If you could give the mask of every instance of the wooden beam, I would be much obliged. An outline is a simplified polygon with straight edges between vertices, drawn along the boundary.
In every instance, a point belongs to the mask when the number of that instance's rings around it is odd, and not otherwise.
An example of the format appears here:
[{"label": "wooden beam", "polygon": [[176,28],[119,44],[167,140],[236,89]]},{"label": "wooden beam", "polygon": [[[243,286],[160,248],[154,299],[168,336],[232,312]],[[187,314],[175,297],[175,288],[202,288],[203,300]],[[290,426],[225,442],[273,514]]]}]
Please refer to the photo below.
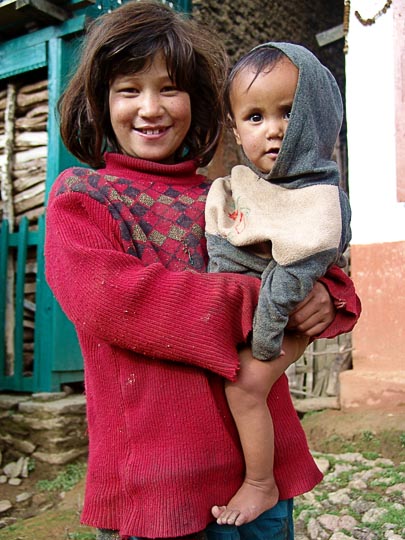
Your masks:
[{"label": "wooden beam", "polygon": [[8,84],[7,89],[6,103],[4,123],[4,159],[0,171],[0,188],[1,198],[3,202],[3,218],[9,221],[10,232],[14,231],[14,212],[13,205],[12,182],[12,171],[14,155],[14,138],[15,120],[16,98],[16,87],[12,84]]},{"label": "wooden beam", "polygon": [[72,16],[70,12],[54,4],[48,0],[17,0],[16,5],[16,10],[29,6],[33,8],[41,13],[58,21],[63,22],[67,20]]},{"label": "wooden beam", "polygon": [[317,42],[320,47],[327,45],[336,41],[344,37],[344,31],[343,24],[339,24],[341,25],[336,26],[325,31],[317,34],[316,35]]},{"label": "wooden beam", "polygon": [[[10,83],[7,87],[5,118],[4,122],[5,126],[5,144],[4,153],[5,159],[1,169],[1,197],[3,201],[3,219],[8,221],[8,230],[13,233],[15,221],[12,182],[12,176],[14,145],[15,117],[16,105],[16,89],[15,85]],[[15,261],[12,253],[8,252],[7,259],[7,275],[5,321],[5,374],[10,375],[14,374],[15,345],[14,341],[15,329],[15,305],[14,301],[15,281]]]}]

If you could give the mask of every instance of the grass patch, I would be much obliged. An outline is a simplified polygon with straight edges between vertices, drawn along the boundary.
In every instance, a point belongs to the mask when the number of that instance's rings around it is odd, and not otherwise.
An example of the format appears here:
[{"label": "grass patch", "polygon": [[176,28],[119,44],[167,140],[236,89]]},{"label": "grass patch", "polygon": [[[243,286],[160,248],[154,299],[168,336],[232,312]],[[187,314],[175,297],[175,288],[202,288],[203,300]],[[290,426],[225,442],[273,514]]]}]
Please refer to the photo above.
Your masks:
[{"label": "grass patch", "polygon": [[89,532],[67,532],[66,539],[67,540],[96,540],[96,537],[95,533]]},{"label": "grass patch", "polygon": [[381,455],[377,452],[374,452],[371,451],[367,452],[363,452],[363,456],[367,459],[372,461],[378,459],[378,457]]},{"label": "grass patch", "polygon": [[41,480],[37,482],[37,487],[39,491],[54,492],[68,491],[74,487],[78,482],[84,478],[86,471],[86,463],[82,462],[75,462],[67,465],[64,470],[59,473],[54,480]]},{"label": "grass patch", "polygon": [[396,526],[396,534],[401,534],[402,529],[404,526],[404,514],[403,509],[400,510],[392,507],[392,505],[387,505],[387,511],[380,519],[373,523],[366,523],[367,527],[377,533],[381,533],[384,529],[384,524],[389,523]]},{"label": "grass patch", "polygon": [[[405,465],[401,465],[395,468],[387,468],[380,472],[378,474],[377,478],[370,483],[371,486],[376,486],[380,485],[387,486],[393,486],[393,485],[405,483],[405,470],[404,472]],[[404,524],[405,526],[405,519]]]},{"label": "grass patch", "polygon": [[366,430],[367,431],[363,431],[361,435],[362,435],[362,439],[367,442],[369,442],[375,439],[375,435],[372,431]]},{"label": "grass patch", "polygon": [[96,531],[92,528],[81,525],[79,521],[79,515],[77,511],[69,510],[51,510],[34,517],[24,520],[20,520],[14,524],[0,530],[0,540],[49,540],[53,539],[64,540],[96,540]]}]

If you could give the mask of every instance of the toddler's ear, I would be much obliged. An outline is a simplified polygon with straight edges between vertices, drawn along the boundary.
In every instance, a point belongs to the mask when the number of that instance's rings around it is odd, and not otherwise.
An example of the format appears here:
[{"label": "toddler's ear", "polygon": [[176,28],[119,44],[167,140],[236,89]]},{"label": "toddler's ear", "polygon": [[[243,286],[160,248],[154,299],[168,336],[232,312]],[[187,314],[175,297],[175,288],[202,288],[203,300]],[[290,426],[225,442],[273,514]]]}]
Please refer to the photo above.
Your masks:
[{"label": "toddler's ear", "polygon": [[238,132],[236,126],[234,119],[228,113],[227,118],[228,126],[232,128],[233,133],[237,144],[240,145],[241,145],[241,140]]},{"label": "toddler's ear", "polygon": [[235,121],[231,114],[227,114],[226,119],[226,125],[227,127],[232,129],[236,142],[239,145],[241,145],[241,140],[239,134],[237,130]]},{"label": "toddler's ear", "polygon": [[238,145],[242,145],[240,136],[236,128],[237,127],[232,127],[232,129],[236,142]]}]

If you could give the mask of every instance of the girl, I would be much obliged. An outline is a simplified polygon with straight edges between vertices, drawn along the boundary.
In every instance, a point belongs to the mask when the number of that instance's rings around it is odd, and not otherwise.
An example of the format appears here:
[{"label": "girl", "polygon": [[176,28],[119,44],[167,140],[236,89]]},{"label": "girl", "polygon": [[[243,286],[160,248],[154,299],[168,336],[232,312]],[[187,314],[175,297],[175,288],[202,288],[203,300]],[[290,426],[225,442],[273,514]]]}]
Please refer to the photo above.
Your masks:
[{"label": "girl", "polygon": [[[46,269],[49,283],[62,307],[76,327],[84,359],[89,439],[89,461],[82,522],[99,529],[99,538],[203,538],[203,531],[212,520],[210,509],[215,503],[225,504],[242,481],[244,467],[238,436],[224,396],[223,379],[235,380],[239,363],[237,347],[248,339],[261,281],[249,276],[205,273],[207,258],[204,237],[204,206],[209,184],[195,169],[210,162],[220,136],[218,121],[221,111],[218,96],[226,66],[226,54],[213,36],[159,2],[131,2],[95,21],[90,27],[80,65],[60,102],[61,134],[68,150],[95,170],[75,166],[61,173],[52,189],[47,214]],[[310,489],[322,478],[307,448],[306,438],[290,401],[286,377],[282,377],[269,396],[269,406],[275,410],[275,471],[282,501],[276,526],[291,525],[291,497]],[[351,283],[337,270],[316,287],[291,320],[298,330],[312,336],[326,329],[325,335],[350,330],[357,317],[356,297]],[[221,526],[214,524],[208,539],[220,538]],[[344,301],[346,307],[335,312],[333,298]],[[233,538],[240,538],[235,527]]]}]

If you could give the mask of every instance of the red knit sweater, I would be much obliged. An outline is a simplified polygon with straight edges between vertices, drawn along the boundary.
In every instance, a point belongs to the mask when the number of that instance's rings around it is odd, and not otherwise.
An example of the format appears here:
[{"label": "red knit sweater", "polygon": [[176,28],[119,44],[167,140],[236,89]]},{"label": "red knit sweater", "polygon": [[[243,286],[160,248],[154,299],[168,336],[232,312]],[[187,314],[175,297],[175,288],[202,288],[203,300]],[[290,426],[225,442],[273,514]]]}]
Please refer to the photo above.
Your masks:
[{"label": "red knit sweater", "polygon": [[[203,529],[211,519],[210,509],[213,504],[225,504],[239,487],[243,477],[243,461],[236,431],[223,393],[223,378],[234,380],[238,369],[237,345],[244,342],[251,328],[260,282],[255,278],[233,274],[209,274],[204,272],[207,260],[204,237],[204,205],[209,184],[195,172],[195,164],[161,165],[114,154],[106,154],[106,169],[95,171],[75,167],[62,173],[53,187],[47,212],[46,265],[48,281],[63,309],[75,325],[84,357],[89,439],[89,457],[87,483],[82,521],[93,527],[119,530],[122,534],[152,538],[186,535]],[[289,395],[287,380],[284,375],[274,386],[269,401],[275,428],[275,476],[282,499],[293,497],[310,489],[321,480],[321,474],[310,455],[304,434]],[[324,279],[332,295],[346,304],[329,330],[329,336],[350,330],[357,318],[358,304],[351,282],[337,269]]]}]

